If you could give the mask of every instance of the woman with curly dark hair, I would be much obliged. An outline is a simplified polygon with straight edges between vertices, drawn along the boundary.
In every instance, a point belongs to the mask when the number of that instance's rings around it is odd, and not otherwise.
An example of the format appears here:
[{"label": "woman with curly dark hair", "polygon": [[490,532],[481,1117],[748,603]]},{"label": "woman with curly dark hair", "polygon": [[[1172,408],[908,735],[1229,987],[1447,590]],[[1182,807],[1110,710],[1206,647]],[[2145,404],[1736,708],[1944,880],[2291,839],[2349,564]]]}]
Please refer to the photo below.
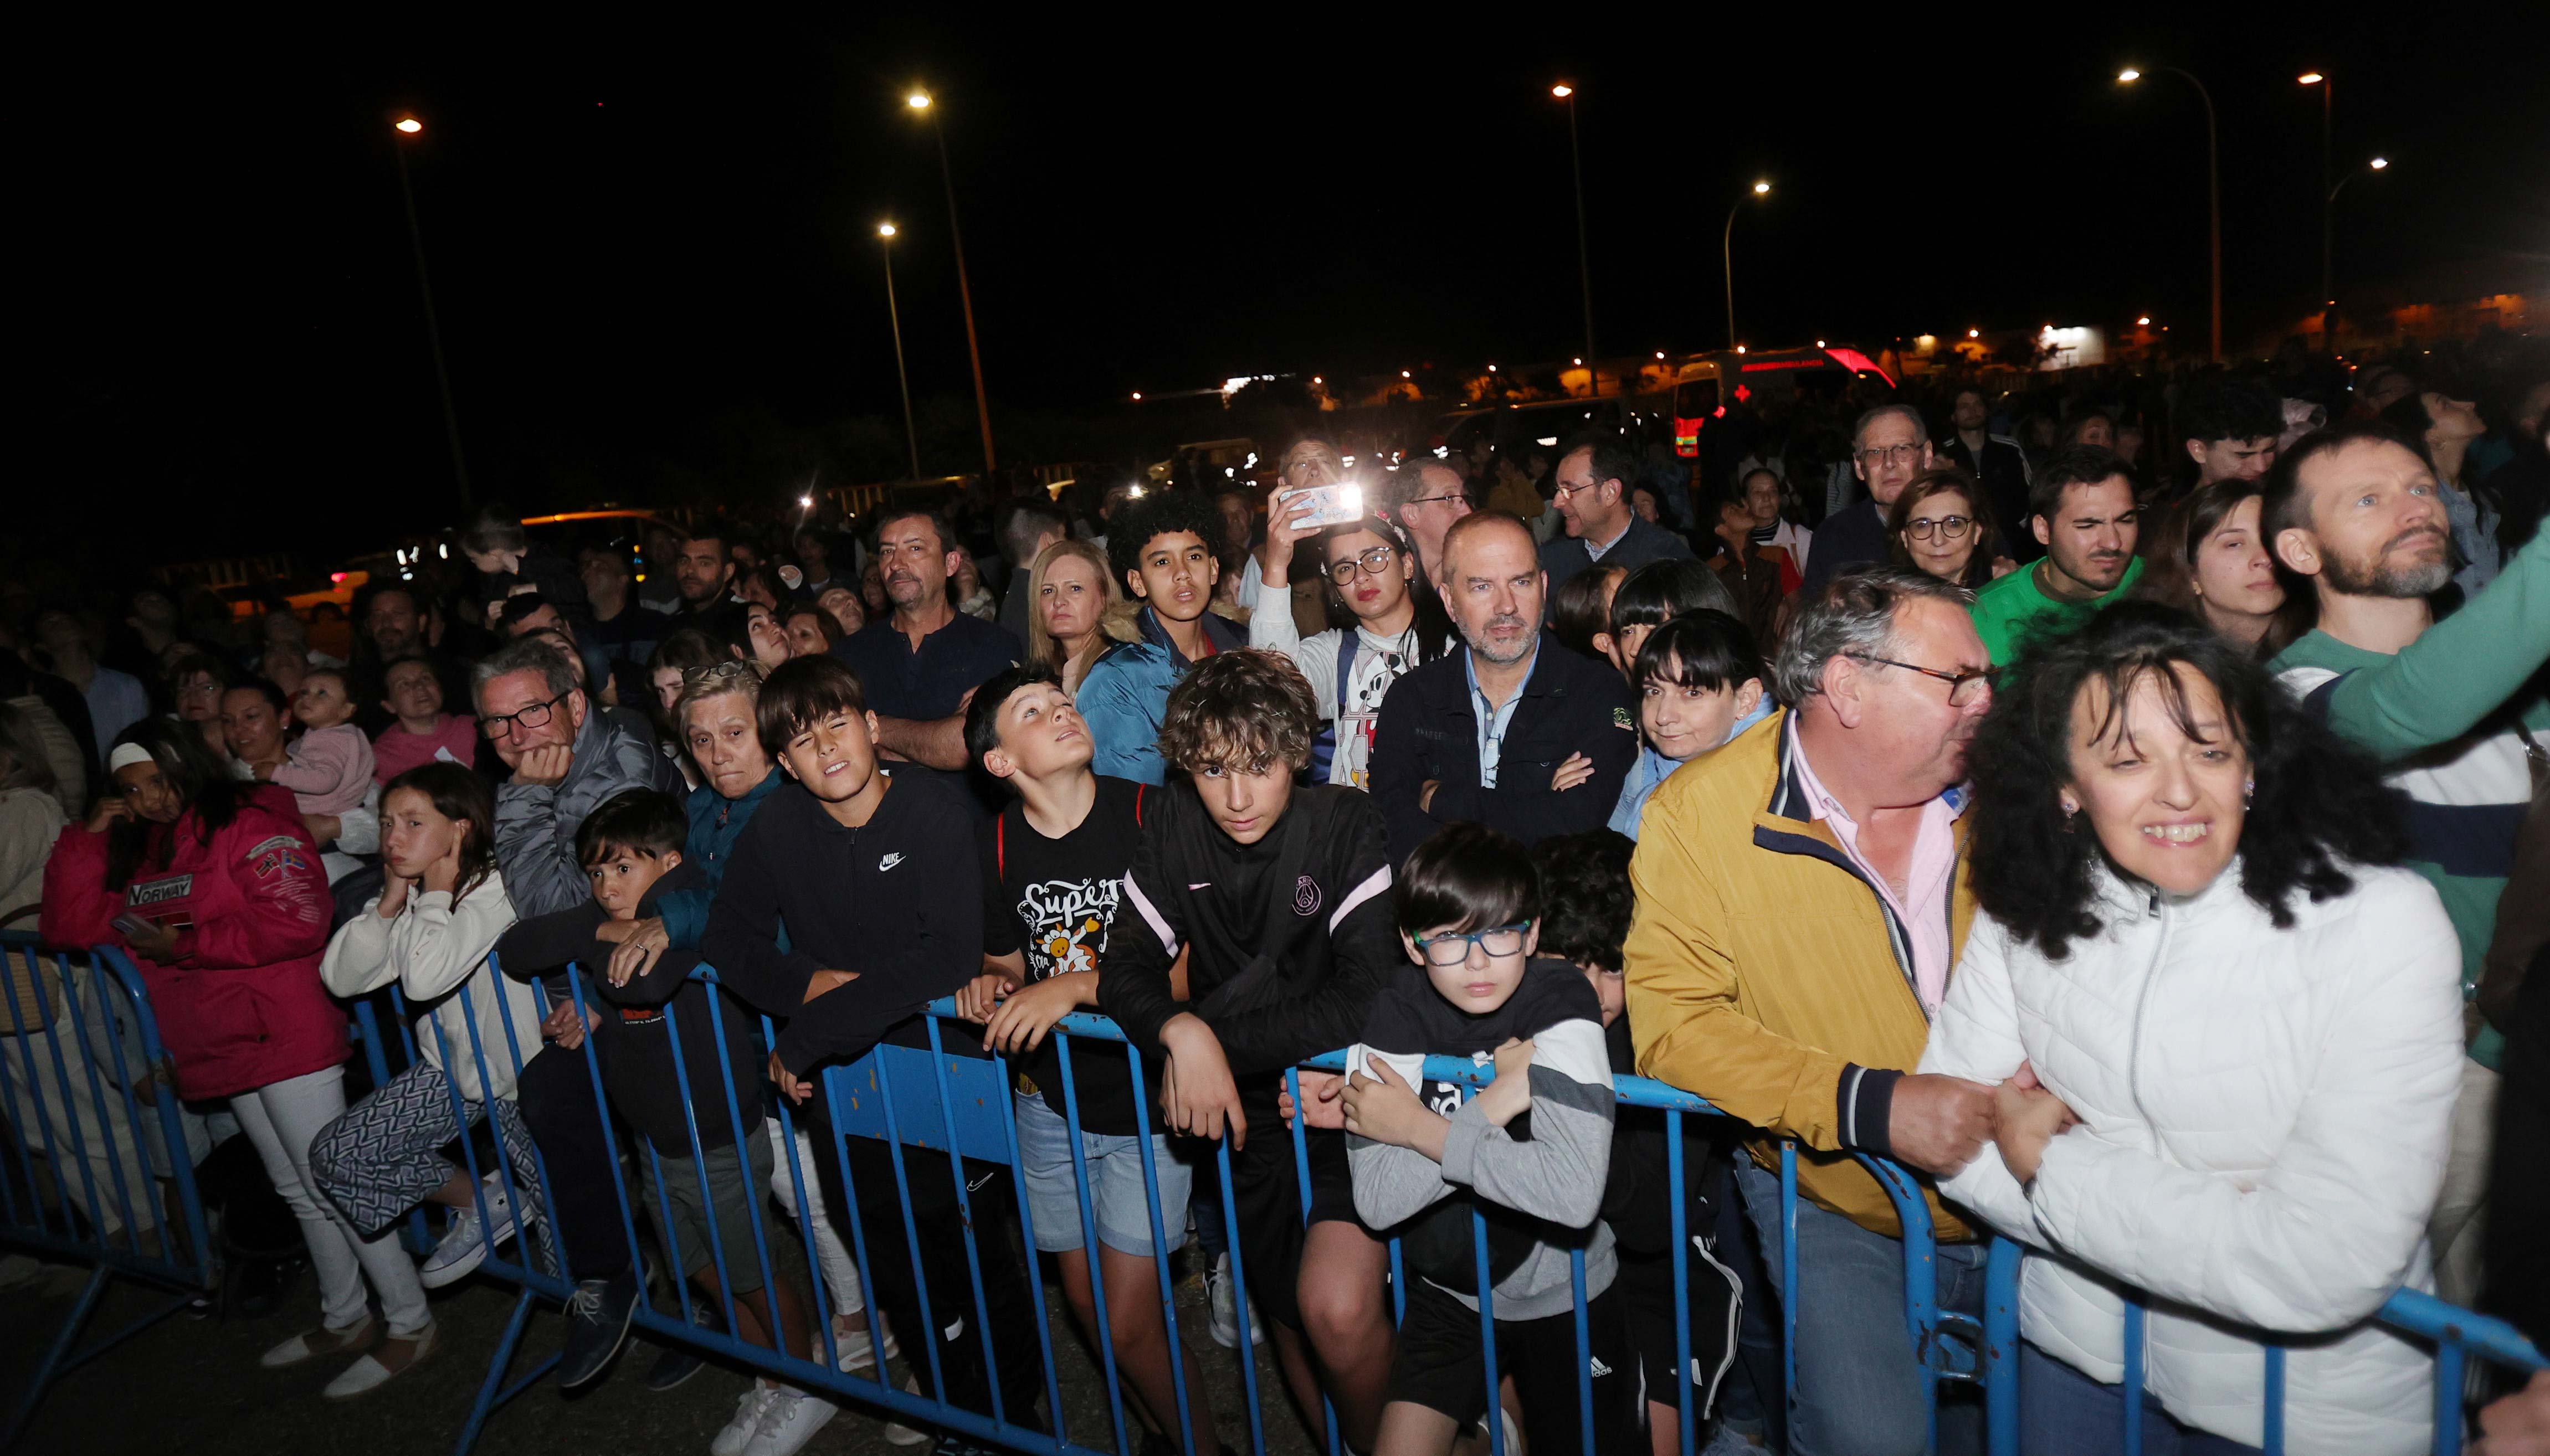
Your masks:
[{"label": "woman with curly dark hair", "polygon": [[2365,760],[2303,712],[2243,649],[2175,609],[2128,602],[2106,610],[2075,635],[2045,640],[2004,679],[1973,745],[1970,867],[1981,910],[1918,1069],[1999,1085],[1996,1137],[1940,1190],[2030,1249],[2021,1275],[2021,1446],[2027,1450],[2121,1451],[2125,1334],[2117,1285],[2145,1292],[2146,1407],[2190,1451],[2260,1442],[2266,1406],[2262,1329],[2313,1337],[2291,1348],[2285,1365],[2288,1451],[2403,1454],[2427,1449],[2432,1374],[2424,1353],[2369,1319],[2397,1287],[2432,1288],[2424,1225],[2440,1186],[2461,1045],[2458,942],[2431,887],[2404,868],[2403,806]]}]

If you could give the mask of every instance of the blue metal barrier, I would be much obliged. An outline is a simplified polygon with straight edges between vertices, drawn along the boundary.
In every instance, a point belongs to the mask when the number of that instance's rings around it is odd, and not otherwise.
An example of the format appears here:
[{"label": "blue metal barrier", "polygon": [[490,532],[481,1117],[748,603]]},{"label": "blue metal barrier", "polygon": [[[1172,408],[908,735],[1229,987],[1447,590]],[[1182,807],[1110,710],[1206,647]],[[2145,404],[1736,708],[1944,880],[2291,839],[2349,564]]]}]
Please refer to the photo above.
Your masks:
[{"label": "blue metal barrier", "polygon": [[[132,962],[110,946],[83,952],[43,949],[32,934],[0,931],[0,994],[5,994],[8,1025],[0,1031],[0,1107],[12,1135],[0,1143],[0,1244],[94,1267],[80,1295],[36,1368],[0,1440],[0,1449],[14,1444],[52,1381],[213,1290],[217,1272],[175,1087],[158,1075],[166,1060],[146,987]],[[174,1294],[117,1331],[75,1351],[74,1345],[111,1280],[119,1277]],[[49,1211],[40,1158],[59,1199]],[[155,1166],[147,1143],[155,1135],[165,1173]]]},{"label": "blue metal barrier", "polygon": [[[951,1053],[943,1023],[956,1019],[952,1000],[929,1009],[926,1049],[887,1045],[820,1077],[834,1134],[817,1148],[839,1178],[861,1302],[868,1312],[872,1357],[864,1377],[842,1369],[810,1216],[799,1219],[820,1359],[763,1347],[738,1337],[737,1307],[706,1170],[699,1112],[685,1100],[686,1146],[710,1230],[708,1257],[724,1300],[724,1330],[692,1324],[680,1289],[664,1309],[641,1280],[634,1324],[654,1338],[715,1354],[786,1384],[968,1438],[1039,1456],[1128,1456],[1143,1439],[1119,1370],[1080,1121],[1073,1044],[1124,1041],[1105,1018],[1069,1015],[1055,1025],[1083,1251],[1089,1260],[1097,1368],[1108,1392],[1106,1431],[1069,1430],[1041,1278],[1027,1270],[1034,1331],[994,1321],[988,1277],[1016,1263],[999,1209],[978,1202],[964,1160],[1009,1168],[1022,1231],[1034,1221],[1020,1163],[1012,1075],[1005,1058]],[[1937,1386],[1981,1387],[1992,1450],[2016,1451],[2017,1245],[1997,1241],[1990,1250],[1984,1319],[1938,1309],[1931,1224],[1921,1183],[1897,1166],[1864,1157],[1904,1220],[1908,1334],[1933,1376],[1930,1442],[1935,1450]],[[555,1356],[509,1380],[534,1305],[566,1303],[574,1278],[536,1246],[557,1247],[553,1220],[502,1258],[494,1246],[481,1191],[480,1229],[490,1243],[479,1271],[519,1294],[457,1446],[465,1454],[493,1410],[540,1380]],[[1622,1076],[1615,1088],[1621,1107],[1651,1110],[1667,1126],[1681,1451],[1696,1451],[1709,1410],[1696,1408],[1691,1388],[1690,1217],[1682,1182],[1686,1118],[1720,1116],[1706,1100],[1646,1079]],[[2516,1368],[2540,1368],[2540,1356],[2505,1326],[2409,1292],[2395,1296],[2380,1317],[2438,1345],[2437,1450],[2458,1449],[2462,1361],[2472,1355]],[[1256,1362],[1250,1348],[1243,1249],[1226,1142],[1212,1150],[1233,1267],[1248,1448],[1267,1450]],[[1149,1218],[1157,1297],[1170,1341],[1172,1387],[1177,1448],[1194,1456],[1190,1419],[1203,1393],[1190,1390],[1180,1352],[1169,1226],[1154,1195]],[[875,1259],[908,1263],[919,1327],[904,1330],[906,1368],[928,1373],[928,1393],[903,1391],[888,1376]],[[706,1004],[727,1101],[727,1129],[747,1179],[746,1138],[766,1133],[744,1124],[736,1093],[763,1075],[730,1061],[723,1002],[713,993]],[[1505,1456],[1483,1219],[1473,1216],[1492,1451]],[[1581,1252],[1572,1261],[1581,1437],[1593,1443],[1587,1276]],[[1030,1338],[1050,1429],[1003,1389],[1001,1349]],[[797,1155],[797,1108],[771,1097],[795,1208],[822,1207],[813,1172]],[[774,1321],[784,1270],[774,1261],[764,1189],[752,1188],[750,1244]],[[1797,1289],[1795,1147],[1781,1155],[1784,1289]],[[850,1155],[853,1136],[881,1144],[891,1173],[891,1204],[879,1189],[863,1200]],[[1150,1102],[1139,1057],[1128,1058],[1145,1183],[1157,1189]],[[501,1136],[494,1139],[496,1170],[554,1213],[545,1167],[515,1168]],[[1495,1073],[1465,1060],[1427,1058],[1422,1075],[1476,1093]],[[944,1167],[952,1218],[924,1229],[915,1199]],[[980,1366],[986,1409],[951,1395],[951,1358]],[[678,1087],[691,1087],[680,1039],[681,1009],[660,1006]],[[1306,1217],[1310,1192],[1305,1119],[1294,1117],[1289,1135]],[[642,1247],[626,1176],[614,1177],[621,1231],[634,1251]],[[372,1018],[356,1017],[374,1076],[386,1081],[387,1051]],[[663,1207],[667,1169],[649,1137],[636,1149]],[[464,1015],[481,1089],[496,1087],[474,1016]],[[587,1037],[582,1054],[598,1101],[609,1103],[596,1040]],[[2138,1434],[2140,1360],[2129,1362],[2128,1443]],[[1783,1302],[1787,1385],[1794,1390],[1795,1304]],[[1395,1314],[1405,1313],[1404,1278],[1397,1240],[1390,1240]],[[869,1218],[890,1206],[900,1219],[901,1250]],[[567,983],[576,1012],[589,1018],[587,981],[579,971]],[[508,1022],[504,1047],[518,1078],[527,1059]],[[663,1228],[677,1282],[684,1264],[675,1229]],[[1342,1052],[1309,1061],[1308,1070],[1342,1071]],[[1322,1412],[1329,1451],[1340,1450],[1333,1412]],[[622,1153],[608,1116],[603,1129],[617,1171]],[[460,1142],[474,1183],[481,1161],[465,1136]],[[2129,1350],[2139,1351],[2139,1310],[2128,1315]],[[770,1019],[756,1019],[764,1047],[776,1038]],[[458,1052],[434,1028],[446,1067]],[[2278,1363],[2270,1356],[2270,1394],[2280,1394]],[[703,968],[693,979],[715,989],[716,975]],[[938,1259],[924,1251],[924,1236],[939,1241]],[[541,994],[509,981],[504,994]],[[400,1041],[413,1060],[402,1008]],[[1300,1103],[1300,1071],[1287,1082]]]},{"label": "blue metal barrier", "polygon": [[[2455,1456],[2464,1438],[2465,1370],[2471,1355],[2517,1373],[2550,1368],[2550,1362],[2510,1325],[2413,1290],[2397,1290],[2374,1316],[2379,1323],[2433,1345],[2436,1350],[2432,1419],[2435,1456]],[[1985,1339],[1993,1374],[1988,1396],[1989,1456],[2019,1456],[2017,1354],[2019,1340],[2018,1284],[2023,1259],[2035,1252],[2016,1240],[1995,1238],[1988,1267]],[[2129,1456],[2142,1450],[2147,1309],[2140,1301],[2127,1301],[2123,1322],[2122,1444]],[[2263,1452],[2281,1456],[2285,1448],[2285,1347],[2274,1334],[2258,1330],[2255,1337],[2264,1344]]]}]

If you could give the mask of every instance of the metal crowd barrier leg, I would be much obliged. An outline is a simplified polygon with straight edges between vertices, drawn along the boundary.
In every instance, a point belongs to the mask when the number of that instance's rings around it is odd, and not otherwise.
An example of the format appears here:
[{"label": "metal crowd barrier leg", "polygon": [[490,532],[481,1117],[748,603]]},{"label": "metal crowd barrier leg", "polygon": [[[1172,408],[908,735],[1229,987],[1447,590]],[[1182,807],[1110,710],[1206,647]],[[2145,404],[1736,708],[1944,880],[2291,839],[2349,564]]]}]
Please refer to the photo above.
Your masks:
[{"label": "metal crowd barrier leg", "polygon": [[1666,1125],[1667,1163],[1670,1197],[1670,1230],[1673,1244],[1670,1265],[1674,1288],[1676,1401],[1679,1420],[1679,1450],[1682,1456],[1695,1456],[1697,1441],[1691,1387],[1693,1357],[1690,1338],[1689,1222],[1685,1181],[1682,1111],[1670,1108],[1663,1113]]},{"label": "metal crowd barrier leg", "polygon": [[1988,1256],[1985,1301],[1985,1347],[1982,1358],[1985,1373],[1987,1447],[1989,1456],[2018,1456],[2019,1276],[2022,1259],[2021,1246],[2005,1237],[1995,1237]]},{"label": "metal crowd barrier leg", "polygon": [[[985,1289],[982,1260],[946,1074],[946,1064],[938,1018],[927,1016],[924,1019],[930,1045],[930,1063],[934,1077],[947,1161],[959,1217],[983,1368],[994,1423],[1002,1427],[1010,1426]],[[1030,1409],[1027,1423],[1034,1419]]]},{"label": "metal crowd barrier leg", "polygon": [[[22,1107],[6,1076],[0,1076],[0,1099],[17,1133],[12,1161],[25,1183],[23,1209],[8,1177],[0,1175],[0,1241],[94,1265],[87,1283],[34,1370],[0,1438],[0,1449],[18,1441],[52,1382],[212,1291],[215,1270],[207,1224],[173,1089],[155,1089],[151,1098],[169,1153],[170,1181],[181,1226],[174,1227],[142,1144],[142,1119],[120,1034],[106,1039],[117,1096],[111,1100],[90,1042],[69,952],[53,952],[54,974],[65,1004],[59,1022],[50,1014],[42,953],[33,934],[0,931],[0,988],[6,991],[19,1071],[38,1103],[48,1095],[33,1036],[46,1037],[69,1152],[77,1159],[89,1232],[81,1237],[72,1207],[77,1201],[51,1137],[49,1109]],[[88,981],[102,1026],[117,1025],[107,983],[129,1004],[147,1075],[166,1059],[146,985],[130,960],[110,946],[87,951]],[[174,1294],[123,1326],[80,1349],[78,1337],[117,1276]],[[99,1196],[77,1099],[80,1081],[87,1087],[125,1234],[120,1246],[105,1226],[111,1211]],[[31,1122],[64,1204],[60,1233],[48,1221],[27,1139]],[[34,1032],[10,975],[15,964],[25,965],[43,1026]],[[147,1202],[158,1248],[147,1248],[132,1195],[138,1188]],[[128,1180],[123,1164],[126,1147],[140,1163]],[[67,1064],[75,1054],[84,1074],[75,1082]]]},{"label": "metal crowd barrier leg", "polygon": [[[1299,1068],[1288,1068],[1285,1073],[1286,1087],[1297,1111],[1289,1131],[1298,1186],[1300,1214],[1306,1237],[1309,1227],[1313,1193],[1307,1150],[1307,1116],[1303,1113],[1304,1103]],[[1325,1456],[1338,1456],[1343,1446],[1333,1405],[1323,1392],[1322,1404]],[[1242,1343],[1246,1343],[1247,1328],[1243,1318],[1241,1327]],[[1235,1234],[1232,1243],[1235,1272],[1237,1240]],[[1316,1367],[1316,1350],[1308,1354]],[[1307,1345],[1308,1335],[1306,1330],[1301,1335]]]},{"label": "metal crowd barrier leg", "polygon": [[[1037,1258],[1033,1234],[1034,1222],[1026,1184],[1019,1145],[1014,1086],[1006,1057],[995,1057],[997,1084],[1012,1095],[999,1101],[1003,1136],[1013,1174],[1013,1193],[1030,1260]],[[1038,1344],[1048,1407],[1053,1415],[1056,1441],[1067,1443],[1068,1438],[1051,1338],[1041,1337]],[[1058,1025],[1051,1031],[1063,1064],[1067,1106],[1076,1127],[1076,1097],[1071,1093],[1068,1033]],[[1030,1301],[1039,1332],[1051,1329],[1040,1276],[1029,1279]],[[1085,1231],[1094,1226],[1090,1214],[1085,1173],[1076,1177]],[[1123,1429],[1121,1403],[1116,1402],[1112,1376],[1111,1350],[1111,1404],[1119,1432]],[[1080,1157],[1075,1136],[1074,1158]]]},{"label": "metal crowd barrier leg", "polygon": [[[1076,1079],[1066,1034],[1057,1034],[1056,1047],[1065,1096],[1066,1125],[1089,1283],[1103,1378],[1105,1382],[1115,1443],[1120,1456],[1131,1456],[1133,1437],[1126,1412],[1102,1266],[1101,1242],[1097,1230],[1077,1104]],[[1032,1246],[1033,1223],[1030,1223],[1030,1241]],[[1156,1182],[1151,1185],[1156,1200]]]},{"label": "metal crowd barrier leg", "polygon": [[1194,1445],[1190,1396],[1184,1371],[1185,1353],[1176,1312],[1173,1282],[1169,1268],[1169,1253],[1159,1203],[1157,1170],[1150,1138],[1146,1089],[1140,1057],[1128,1052],[1131,1099],[1136,1120],[1136,1143],[1149,1198],[1146,1202],[1155,1270],[1161,1304],[1178,1422],[1177,1443],[1184,1456],[1216,1456],[1212,1451],[1199,1452]]}]

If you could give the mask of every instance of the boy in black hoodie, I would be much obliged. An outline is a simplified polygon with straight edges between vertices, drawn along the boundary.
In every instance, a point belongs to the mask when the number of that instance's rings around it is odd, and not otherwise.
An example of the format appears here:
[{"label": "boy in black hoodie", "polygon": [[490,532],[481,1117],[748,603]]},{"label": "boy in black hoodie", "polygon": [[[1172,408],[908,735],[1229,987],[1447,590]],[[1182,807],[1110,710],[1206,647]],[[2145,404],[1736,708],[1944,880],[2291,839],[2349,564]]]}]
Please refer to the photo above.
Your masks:
[{"label": "boy in black hoodie", "polygon": [[[957,793],[933,774],[890,776],[880,766],[861,685],[849,666],[828,655],[791,659],[766,679],[755,707],[758,737],[792,782],[773,791],[736,841],[700,946],[730,990],[773,1019],[785,1019],[767,1067],[781,1095],[818,1119],[830,1120],[818,1091],[818,1068],[858,1059],[880,1042],[927,1049],[926,1007],[964,988],[983,964],[983,908],[972,813]],[[952,1401],[986,1413],[990,1410],[960,1213],[951,1183],[928,1157],[906,1170],[914,1224]],[[1042,1376],[1025,1273],[1009,1255],[1005,1221],[1015,1218],[1016,1198],[996,1164],[963,1165],[1006,1417],[1032,1426]],[[830,1138],[844,1145],[869,1255],[862,1271],[898,1333],[924,1330],[892,1157],[882,1142],[826,1130],[818,1139],[816,1173],[832,1209],[848,1207]],[[970,1036],[944,1037],[944,1055],[984,1055]],[[916,1353],[907,1362],[921,1381],[929,1381],[929,1362]]]},{"label": "boy in black hoodie", "polygon": [[[1394,1343],[1382,1287],[1388,1248],[1356,1219],[1341,1131],[1307,1130],[1312,1189],[1306,1228],[1290,1140],[1276,1108],[1285,1068],[1355,1041],[1375,995],[1403,967],[1391,908],[1385,821],[1369,797],[1348,788],[1298,782],[1323,719],[1310,686],[1287,658],[1236,648],[1199,662],[1170,694],[1158,746],[1174,772],[1143,825],[1124,894],[1132,910],[1099,982],[1099,1004],[1142,1053],[1167,1057],[1158,1099],[1170,1129],[1229,1140],[1235,1214],[1248,1289],[1272,1327],[1287,1383],[1306,1414],[1316,1414],[1324,1388],[1347,1444],[1369,1451],[1381,1412]],[[1168,971],[1184,945],[1192,1004],[1175,999]]]}]

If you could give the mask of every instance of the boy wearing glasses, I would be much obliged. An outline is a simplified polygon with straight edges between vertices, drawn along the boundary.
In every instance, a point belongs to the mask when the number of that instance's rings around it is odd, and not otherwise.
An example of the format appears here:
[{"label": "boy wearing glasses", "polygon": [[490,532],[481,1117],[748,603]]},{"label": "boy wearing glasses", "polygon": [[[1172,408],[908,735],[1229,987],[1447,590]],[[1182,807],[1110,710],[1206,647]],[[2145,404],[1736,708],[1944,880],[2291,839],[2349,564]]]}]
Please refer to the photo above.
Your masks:
[{"label": "boy wearing glasses", "polygon": [[[1574,1450],[1581,1444],[1580,1374],[1591,1383],[1596,1451],[1630,1449],[1634,1379],[1613,1288],[1618,1265],[1611,1228],[1599,1219],[1611,1165],[1615,1092],[1600,1000],[1586,974],[1564,961],[1535,959],[1541,899],[1534,865],[1519,841],[1482,825],[1462,823],[1435,834],[1412,854],[1393,893],[1401,944],[1422,975],[1398,975],[1376,1000],[1349,1057],[1344,1116],[1356,1210],[1370,1227],[1398,1232],[1411,1282],[1375,1456],[1442,1456],[1490,1410],[1474,1233],[1483,1220],[1499,1371],[1515,1379],[1527,1450]],[[1465,1102],[1457,1085],[1424,1076],[1427,1055],[1496,1066],[1495,1081]],[[1572,1263],[1582,1251],[1588,1310],[1586,1347],[1577,1345]]]},{"label": "boy wearing glasses", "polygon": [[1294,524],[1315,508],[1307,504],[1281,519],[1270,518],[1261,574],[1268,589],[1285,589],[1297,540],[1319,534],[1325,577],[1356,622],[1353,630],[1329,629],[1305,639],[1289,613],[1255,613],[1249,622],[1250,646],[1286,655],[1301,670],[1329,723],[1314,751],[1314,779],[1359,789],[1369,788],[1368,768],[1380,705],[1391,684],[1408,670],[1448,650],[1450,631],[1433,596],[1419,581],[1419,562],[1404,533],[1377,516],[1324,528]]}]

